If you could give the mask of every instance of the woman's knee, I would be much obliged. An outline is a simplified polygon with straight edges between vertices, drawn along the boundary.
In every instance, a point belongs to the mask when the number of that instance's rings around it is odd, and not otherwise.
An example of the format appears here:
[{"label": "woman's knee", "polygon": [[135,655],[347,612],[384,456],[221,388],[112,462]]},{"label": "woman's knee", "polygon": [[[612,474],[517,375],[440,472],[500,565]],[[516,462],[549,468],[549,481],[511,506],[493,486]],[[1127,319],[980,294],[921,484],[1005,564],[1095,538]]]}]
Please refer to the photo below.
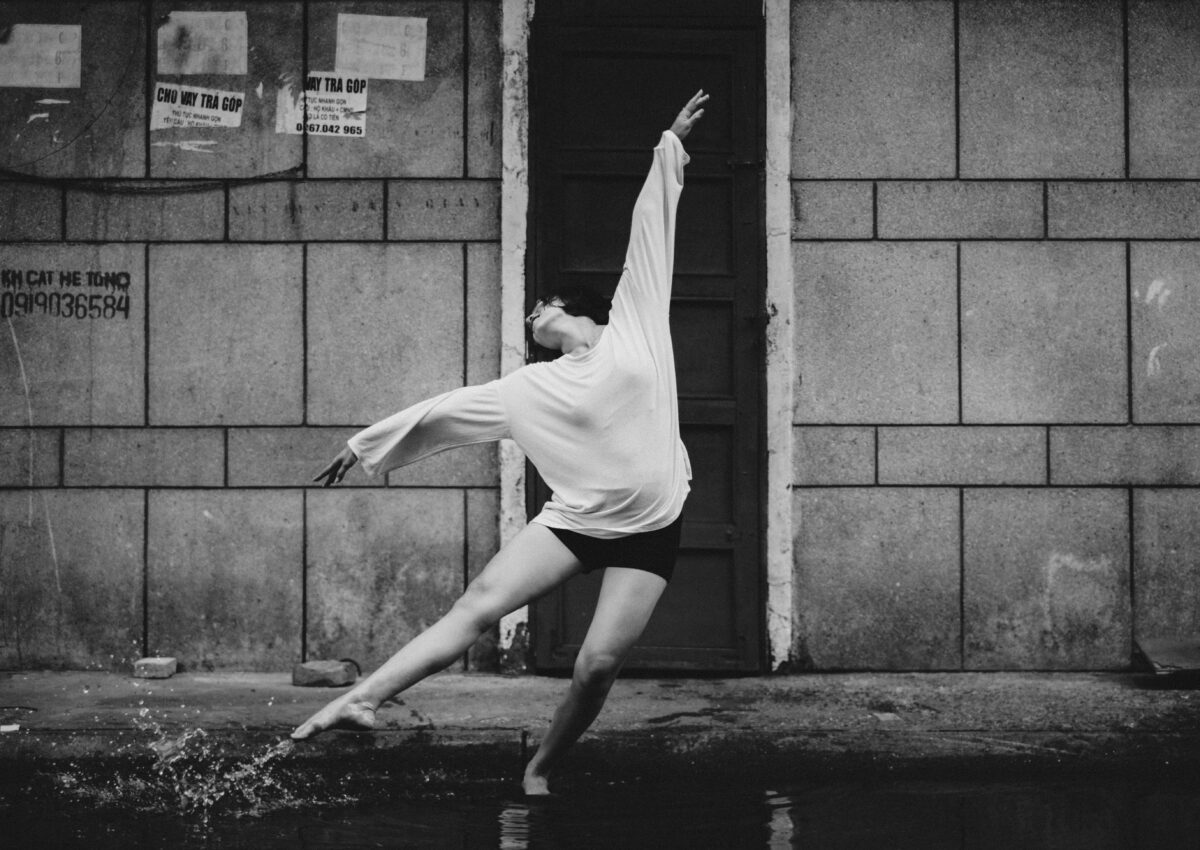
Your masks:
[{"label": "woman's knee", "polygon": [[609,688],[618,675],[624,660],[619,654],[598,650],[590,650],[585,647],[580,652],[575,662],[573,676],[576,683],[587,688]]},{"label": "woman's knee", "polygon": [[461,616],[469,620],[481,630],[487,629],[507,613],[503,608],[500,591],[489,582],[480,577],[472,581],[452,609]]}]

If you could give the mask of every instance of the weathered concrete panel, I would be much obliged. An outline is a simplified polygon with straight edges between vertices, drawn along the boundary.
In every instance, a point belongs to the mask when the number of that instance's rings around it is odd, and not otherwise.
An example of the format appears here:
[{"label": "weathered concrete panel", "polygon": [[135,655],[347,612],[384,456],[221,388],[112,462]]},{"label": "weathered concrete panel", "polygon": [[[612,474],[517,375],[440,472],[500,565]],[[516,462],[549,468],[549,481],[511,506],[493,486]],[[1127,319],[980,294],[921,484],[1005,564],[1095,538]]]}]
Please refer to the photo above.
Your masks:
[{"label": "weathered concrete panel", "polygon": [[967,2],[959,4],[961,177],[977,178],[1068,177],[1120,177],[1124,170],[1123,57],[1121,2],[1117,0],[1009,0],[1005,2]]},{"label": "weathered concrete panel", "polygon": [[1200,6],[1190,0],[1133,0],[1129,7],[1129,157],[1131,176],[1154,178],[1200,178],[1200,70]]},{"label": "weathered concrete panel", "polygon": [[0,239],[7,241],[34,240],[57,240],[62,237],[63,201],[63,191],[59,188],[33,183],[0,181],[0,208],[4,213],[0,218]]},{"label": "weathered concrete panel", "polygon": [[0,492],[0,659],[0,668],[64,667],[120,670],[141,656],[142,618],[142,551],[144,504],[142,492],[109,490],[101,492],[34,490]]},{"label": "weathered concrete panel", "polygon": [[[145,297],[144,248],[136,245],[0,244],[0,279],[8,281],[0,287],[0,309],[7,315],[11,304],[15,311],[0,338],[0,425],[71,425],[142,424],[144,420],[144,319]],[[18,299],[28,299],[28,310],[20,309]],[[89,271],[103,275],[89,279]]]},{"label": "weathered concrete panel", "polygon": [[1200,245],[1183,243],[1134,243],[1130,247],[1132,347],[1134,420],[1141,422],[1194,422],[1200,420],[1200,335],[1195,331],[1200,325],[1200,280],[1195,272],[1200,266]]},{"label": "weathered concrete panel", "polygon": [[461,592],[464,585],[464,510],[461,490],[313,490],[307,496],[308,521],[308,654],[315,658],[353,657],[366,670],[376,667],[415,636],[442,616]]},{"label": "weathered concrete panel", "polygon": [[792,246],[796,276],[796,352],[797,378],[795,418],[796,423],[947,422],[957,418],[957,336],[955,254],[953,245],[920,243],[862,244],[796,244]]},{"label": "weathered concrete panel", "polygon": [[151,182],[140,182],[136,184],[123,184],[124,191],[107,191],[99,189],[67,189],[66,233],[68,239],[126,241],[151,241],[174,240],[213,241],[224,238],[224,194],[221,188],[181,191],[170,184]]},{"label": "weathered concrete panel", "polygon": [[303,420],[302,249],[297,245],[164,245],[151,247],[150,388],[150,424],[194,425],[203,424],[295,424]]},{"label": "weathered concrete panel", "polygon": [[224,437],[219,429],[157,429],[106,428],[102,429],[66,429],[64,436],[64,485],[69,486],[221,486],[224,478]]},{"label": "weathered concrete panel", "polygon": [[1200,635],[1200,494],[1194,490],[1135,490],[1133,494],[1135,611],[1136,639]]},{"label": "weathered concrete panel", "polygon": [[792,93],[794,133],[791,168],[794,177],[950,177],[955,175],[954,9],[952,3],[926,0],[898,3],[801,0],[792,4]]},{"label": "weathered concrete panel", "polygon": [[998,490],[966,490],[964,497],[964,566],[965,666],[969,669],[1112,669],[1125,667],[1130,659],[1131,604],[1130,600],[1128,510],[1126,492],[1113,490],[1006,489]]},{"label": "weathered concrete panel", "polygon": [[463,283],[461,245],[393,244],[389,245],[310,245],[308,251],[308,395],[310,424],[368,424],[426,398],[463,385]]},{"label": "weathered concrete panel", "polygon": [[269,241],[360,240],[383,239],[383,183],[375,181],[282,181],[231,186],[229,196],[229,234],[231,240]]},{"label": "weathered concrete panel", "polygon": [[1000,485],[1046,483],[1046,429],[1033,427],[993,427],[949,426],[945,427],[879,428],[879,483],[885,484]]},{"label": "weathered concrete panel", "polygon": [[56,429],[34,429],[6,428],[0,430],[0,487],[47,487],[60,485],[60,432]]},{"label": "weathered concrete panel", "polygon": [[1048,191],[1048,230],[1051,238],[1114,238],[1151,239],[1200,238],[1200,183],[1127,181],[1090,183],[1078,182],[1050,183]]},{"label": "weathered concrete panel", "polygon": [[954,181],[950,182],[880,182],[878,199],[879,233],[880,238],[1041,238],[1044,228],[1042,183]]},{"label": "weathered concrete panel", "polygon": [[500,183],[493,180],[424,180],[420,181],[390,181],[389,189],[388,239],[400,240],[500,240]]},{"label": "weathered concrete panel", "polygon": [[81,27],[80,88],[0,88],[0,163],[17,172],[57,177],[142,177],[145,170],[145,31],[142,4],[133,0],[114,0],[105,3],[24,1],[4,3],[4,23],[73,25]]},{"label": "weathered concrete panel", "polygon": [[501,46],[501,4],[495,0],[468,3],[467,174],[472,177],[499,177],[501,173],[501,150],[503,58]]},{"label": "weathered concrete panel", "polygon": [[818,669],[956,669],[960,666],[958,493],[951,489],[848,488],[798,491],[794,494],[795,562],[795,629],[800,651],[796,657],[807,658]]},{"label": "weathered concrete panel", "polygon": [[874,428],[805,426],[793,428],[794,442],[792,482],[797,485],[834,485],[875,484],[875,435]]},{"label": "weathered concrete panel", "polygon": [[1094,484],[1189,485],[1200,484],[1200,426],[1135,426],[1095,427],[1051,427],[1050,455],[1052,483],[1076,485]]},{"label": "weathered concrete panel", "polygon": [[310,4],[308,69],[332,72],[336,62],[337,14],[361,14],[427,18],[426,77],[421,81],[370,79],[364,137],[358,138],[310,136],[308,142],[308,177],[451,177],[462,176],[464,152],[463,128],[464,84],[463,5],[457,2],[367,2]]},{"label": "weathered concrete panel", "polygon": [[792,239],[870,239],[874,231],[874,190],[871,182],[825,181],[796,181],[791,184],[792,196]]},{"label": "weathered concrete panel", "polygon": [[501,330],[500,326],[501,304],[501,257],[499,244],[472,244],[467,246],[467,281],[466,384],[471,385],[483,383],[500,377]]},{"label": "weathered concrete panel", "polygon": [[[316,486],[312,480],[345,445],[346,440],[356,432],[351,428],[234,428],[229,431],[228,442],[229,487],[289,487]],[[347,474],[339,486],[382,486],[385,482],[379,478],[368,478],[358,467]]]},{"label": "weathered concrete panel", "polygon": [[[169,128],[150,131],[150,175],[157,177],[258,177],[300,167],[303,156],[303,136],[276,132],[276,103],[279,90],[291,91],[304,74],[303,2],[265,2],[243,3],[154,0],[152,18],[155,23],[151,63],[154,81],[238,93],[243,101],[240,128],[209,127]],[[158,28],[166,24],[172,11],[217,12],[231,10],[245,13],[247,23],[246,75],[205,73],[181,75],[163,73],[157,63]],[[181,29],[176,35],[177,40],[185,34]]]},{"label": "weathered concrete panel", "polygon": [[1127,414],[1124,247],[1119,244],[1077,243],[963,243],[961,247],[962,373],[964,421],[976,423],[1083,422],[1125,421]]},{"label": "weathered concrete panel", "polygon": [[227,491],[149,491],[148,563],[149,654],[176,656],[184,670],[289,670],[301,657],[303,558],[303,495],[301,491],[264,491],[245,492]]}]

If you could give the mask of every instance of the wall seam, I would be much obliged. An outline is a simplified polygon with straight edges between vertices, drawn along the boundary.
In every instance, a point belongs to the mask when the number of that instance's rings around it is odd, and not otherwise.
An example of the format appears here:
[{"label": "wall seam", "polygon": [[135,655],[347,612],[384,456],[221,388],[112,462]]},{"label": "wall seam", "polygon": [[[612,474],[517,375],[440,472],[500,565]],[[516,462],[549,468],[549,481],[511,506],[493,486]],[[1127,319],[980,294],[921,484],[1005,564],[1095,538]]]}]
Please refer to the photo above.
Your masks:
[{"label": "wall seam", "polygon": [[967,622],[965,597],[966,593],[965,526],[965,487],[958,487],[958,549],[959,571],[959,609],[960,623],[959,636],[960,670],[966,670],[966,640]]}]

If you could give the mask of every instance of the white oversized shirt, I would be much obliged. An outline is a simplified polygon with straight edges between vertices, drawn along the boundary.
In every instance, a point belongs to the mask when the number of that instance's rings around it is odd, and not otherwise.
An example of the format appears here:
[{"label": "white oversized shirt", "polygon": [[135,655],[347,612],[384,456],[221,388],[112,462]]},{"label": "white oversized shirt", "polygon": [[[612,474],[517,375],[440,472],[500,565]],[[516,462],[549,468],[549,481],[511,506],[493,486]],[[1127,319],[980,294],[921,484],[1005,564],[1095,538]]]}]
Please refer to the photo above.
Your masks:
[{"label": "white oversized shirt", "polygon": [[676,211],[688,157],[676,135],[667,130],[654,150],[653,163],[634,208],[630,240],[621,279],[614,295],[609,322],[595,344],[546,363],[529,364],[491,383],[456,389],[408,408],[356,434],[348,443],[371,476],[456,446],[510,438],[524,451],[554,493],[534,521],[600,538],[611,538],[663,528],[680,516],[692,471],[679,431],[675,370],[669,323]]}]

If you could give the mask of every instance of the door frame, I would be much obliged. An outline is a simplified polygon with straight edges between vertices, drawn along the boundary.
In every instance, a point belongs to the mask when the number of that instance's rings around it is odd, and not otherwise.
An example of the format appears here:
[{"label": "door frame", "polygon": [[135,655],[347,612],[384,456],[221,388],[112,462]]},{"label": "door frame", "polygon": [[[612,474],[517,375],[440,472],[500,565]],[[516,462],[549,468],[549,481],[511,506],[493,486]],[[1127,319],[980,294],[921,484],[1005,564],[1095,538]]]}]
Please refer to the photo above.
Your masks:
[{"label": "door frame", "polygon": [[[769,671],[787,670],[793,647],[793,535],[796,522],[791,491],[793,439],[793,285],[791,233],[792,209],[790,174],[792,134],[790,59],[790,0],[764,0],[764,77],[763,81],[765,158],[764,191],[765,250],[764,351],[765,406],[761,413],[765,427],[761,528],[763,537],[760,571],[765,587],[762,594],[765,655]],[[501,375],[524,366],[524,319],[529,198],[529,38],[535,0],[501,0],[502,85],[501,266]],[[526,469],[524,455],[507,439],[499,447],[499,539],[503,546],[526,525]],[[500,620],[500,647],[516,654],[524,652],[529,636],[529,609],[520,608]]]}]

